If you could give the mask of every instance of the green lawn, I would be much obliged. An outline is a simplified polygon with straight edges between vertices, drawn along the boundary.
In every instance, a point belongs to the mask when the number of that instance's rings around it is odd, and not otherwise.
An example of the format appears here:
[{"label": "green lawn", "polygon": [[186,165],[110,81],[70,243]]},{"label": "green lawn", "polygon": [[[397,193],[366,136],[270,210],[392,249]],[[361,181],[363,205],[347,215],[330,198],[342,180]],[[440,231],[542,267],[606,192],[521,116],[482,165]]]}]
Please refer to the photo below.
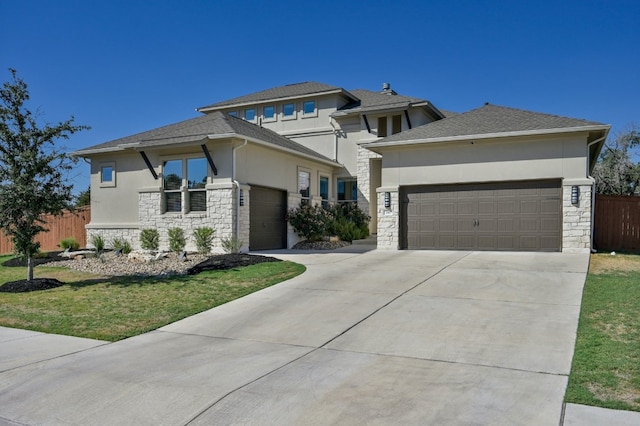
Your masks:
[{"label": "green lawn", "polygon": [[568,402],[617,409],[640,411],[640,256],[597,254],[591,257],[590,271],[585,286],[575,351],[569,383],[565,399]]},{"label": "green lawn", "polygon": [[[0,326],[12,327],[59,334],[113,341],[144,333],[299,275],[306,270],[304,266],[290,262],[269,262],[225,271],[207,271],[194,276],[151,278],[129,277],[105,278],[57,267],[35,267],[35,277],[58,278],[68,285],[49,290],[26,293],[0,293]],[[0,284],[24,278],[27,268],[11,268],[0,266]],[[0,264],[11,257],[1,256]]]}]

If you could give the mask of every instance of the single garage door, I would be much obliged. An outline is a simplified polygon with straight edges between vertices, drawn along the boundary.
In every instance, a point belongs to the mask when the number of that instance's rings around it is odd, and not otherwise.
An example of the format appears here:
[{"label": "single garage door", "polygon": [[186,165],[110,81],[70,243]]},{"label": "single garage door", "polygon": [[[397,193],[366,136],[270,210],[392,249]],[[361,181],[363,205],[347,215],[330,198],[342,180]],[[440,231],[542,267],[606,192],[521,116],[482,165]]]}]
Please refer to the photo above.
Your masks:
[{"label": "single garage door", "polygon": [[523,182],[406,187],[402,189],[403,247],[409,249],[500,250],[527,251],[560,251],[562,231],[562,193],[560,181],[527,181]]},{"label": "single garage door", "polygon": [[286,248],[286,207],[287,199],[285,191],[255,186],[251,186],[250,197],[250,239],[249,246],[250,250],[258,250],[279,249]]}]

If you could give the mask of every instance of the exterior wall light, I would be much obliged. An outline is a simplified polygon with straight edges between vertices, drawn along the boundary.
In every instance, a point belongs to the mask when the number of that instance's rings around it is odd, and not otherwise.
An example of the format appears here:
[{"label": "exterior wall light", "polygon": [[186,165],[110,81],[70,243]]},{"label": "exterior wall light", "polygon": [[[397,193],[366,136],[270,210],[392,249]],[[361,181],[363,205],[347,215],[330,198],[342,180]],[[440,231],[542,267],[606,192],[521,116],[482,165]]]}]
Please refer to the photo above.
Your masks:
[{"label": "exterior wall light", "polygon": [[240,206],[244,206],[244,193],[243,189],[240,189],[239,194],[239,204]]},{"label": "exterior wall light", "polygon": [[580,191],[579,186],[575,185],[571,187],[571,202],[574,206],[575,205],[579,204],[579,199]]},{"label": "exterior wall light", "polygon": [[391,196],[390,192],[385,192],[384,195],[384,204],[385,208],[390,208],[391,206]]}]

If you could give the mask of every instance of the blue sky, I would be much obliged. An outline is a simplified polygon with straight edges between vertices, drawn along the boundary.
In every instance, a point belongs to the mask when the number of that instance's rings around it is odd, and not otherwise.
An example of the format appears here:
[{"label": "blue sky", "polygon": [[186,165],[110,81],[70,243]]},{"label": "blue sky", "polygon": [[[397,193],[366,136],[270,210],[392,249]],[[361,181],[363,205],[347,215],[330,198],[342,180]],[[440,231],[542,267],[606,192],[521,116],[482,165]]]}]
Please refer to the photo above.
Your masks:
[{"label": "blue sky", "polygon": [[[440,108],[461,112],[481,106],[484,102],[602,122],[613,125],[612,134],[640,121],[640,4],[637,0],[439,1],[298,1],[94,0],[0,0],[0,82],[9,80],[8,68],[15,68],[29,86],[32,110],[41,109],[43,121],[56,122],[75,116],[76,124],[91,125],[92,130],[76,134],[64,145],[71,151],[197,116],[194,108],[279,85],[315,80],[349,89],[379,90],[385,81],[401,94],[427,99]],[[72,178],[79,191],[88,187],[89,168],[80,162]]]}]

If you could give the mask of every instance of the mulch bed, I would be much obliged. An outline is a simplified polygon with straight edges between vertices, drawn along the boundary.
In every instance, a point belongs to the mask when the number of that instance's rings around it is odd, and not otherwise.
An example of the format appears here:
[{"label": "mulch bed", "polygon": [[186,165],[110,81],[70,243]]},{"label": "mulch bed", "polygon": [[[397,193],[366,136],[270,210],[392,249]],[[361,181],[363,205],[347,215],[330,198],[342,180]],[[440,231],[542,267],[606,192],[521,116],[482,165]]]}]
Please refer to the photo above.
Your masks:
[{"label": "mulch bed", "polygon": [[[201,272],[209,270],[221,270],[230,269],[267,262],[278,262],[282,260],[271,257],[245,254],[224,254],[213,256],[189,269],[187,275],[195,275]],[[31,281],[23,280],[8,282],[0,286],[0,292],[6,292],[15,293],[46,290],[58,287],[66,284],[58,280],[46,278],[39,278]],[[58,256],[58,252],[50,252],[33,259],[35,265],[68,259]],[[26,267],[26,262],[19,258],[13,258],[1,264],[6,267]]]},{"label": "mulch bed", "polygon": [[46,290],[62,286],[66,284],[56,279],[46,278],[37,278],[30,281],[26,280],[21,280],[8,282],[0,286],[0,292],[15,293],[30,292],[35,291]]},{"label": "mulch bed", "polygon": [[221,255],[213,256],[202,262],[194,266],[187,271],[187,275],[194,275],[207,270],[220,270],[231,269],[239,267],[253,265],[266,262],[278,262],[282,260],[266,256],[243,254],[225,254]]},{"label": "mulch bed", "polygon": [[[64,261],[68,259],[59,255],[60,251],[55,251],[53,252],[40,253],[35,257],[33,258],[33,262],[34,266],[37,266],[43,264],[60,261]],[[2,266],[9,267],[27,267],[27,259],[19,257],[15,257],[6,261],[2,263]]]}]

